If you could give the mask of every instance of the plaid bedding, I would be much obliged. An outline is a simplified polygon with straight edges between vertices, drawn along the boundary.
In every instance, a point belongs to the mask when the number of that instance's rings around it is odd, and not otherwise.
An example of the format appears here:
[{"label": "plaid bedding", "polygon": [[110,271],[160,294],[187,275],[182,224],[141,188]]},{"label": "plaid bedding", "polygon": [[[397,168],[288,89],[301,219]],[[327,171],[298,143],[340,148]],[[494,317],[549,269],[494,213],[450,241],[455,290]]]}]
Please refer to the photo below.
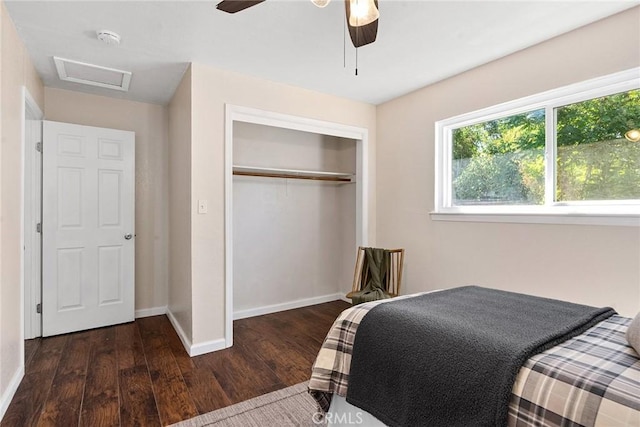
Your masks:
[{"label": "plaid bedding", "polygon": [[[531,358],[523,365],[515,381],[509,406],[508,425],[513,427],[546,426],[625,427],[640,426],[640,358],[626,341],[625,331],[632,320],[615,315],[591,328],[582,334]],[[327,336],[312,369],[309,391],[323,411],[328,411],[333,393],[346,397],[353,344],[357,327],[369,310],[379,304],[391,300],[387,299],[359,305],[346,310],[337,318]],[[415,295],[393,298],[407,298]]]}]

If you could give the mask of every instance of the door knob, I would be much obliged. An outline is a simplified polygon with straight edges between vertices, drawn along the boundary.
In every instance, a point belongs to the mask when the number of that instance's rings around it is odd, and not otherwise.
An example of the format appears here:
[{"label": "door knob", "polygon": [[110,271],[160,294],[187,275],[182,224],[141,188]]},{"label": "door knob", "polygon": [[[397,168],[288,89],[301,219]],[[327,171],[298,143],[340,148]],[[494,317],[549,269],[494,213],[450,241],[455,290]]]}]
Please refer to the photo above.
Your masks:
[{"label": "door knob", "polygon": [[131,238],[133,237],[132,234],[125,234],[124,237],[127,240],[133,239]]}]

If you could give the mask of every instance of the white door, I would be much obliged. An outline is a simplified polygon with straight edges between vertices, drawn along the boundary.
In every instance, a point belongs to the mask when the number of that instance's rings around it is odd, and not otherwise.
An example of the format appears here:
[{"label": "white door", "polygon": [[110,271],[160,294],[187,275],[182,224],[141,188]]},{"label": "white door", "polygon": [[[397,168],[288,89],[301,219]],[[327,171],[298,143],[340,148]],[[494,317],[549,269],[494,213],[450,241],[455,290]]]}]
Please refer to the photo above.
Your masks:
[{"label": "white door", "polygon": [[126,322],[134,320],[134,152],[135,136],[132,132],[45,121],[43,125],[43,210],[42,227],[43,261],[43,300],[42,304],[43,336],[48,336]]}]

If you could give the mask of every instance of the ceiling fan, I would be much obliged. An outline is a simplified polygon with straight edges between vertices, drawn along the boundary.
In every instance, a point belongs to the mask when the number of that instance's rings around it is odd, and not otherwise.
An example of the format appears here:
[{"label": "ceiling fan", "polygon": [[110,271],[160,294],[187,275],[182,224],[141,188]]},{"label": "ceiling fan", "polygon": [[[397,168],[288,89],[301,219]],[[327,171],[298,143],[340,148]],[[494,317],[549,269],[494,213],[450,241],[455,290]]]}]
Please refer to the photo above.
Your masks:
[{"label": "ceiling fan", "polygon": [[[379,12],[378,7],[378,0],[345,0],[346,19],[351,41],[356,48],[372,43],[376,40],[378,25]],[[223,0],[215,6],[220,10],[229,13],[236,13],[256,5],[266,0]],[[327,5],[330,0],[311,0],[317,7],[323,7]]]}]

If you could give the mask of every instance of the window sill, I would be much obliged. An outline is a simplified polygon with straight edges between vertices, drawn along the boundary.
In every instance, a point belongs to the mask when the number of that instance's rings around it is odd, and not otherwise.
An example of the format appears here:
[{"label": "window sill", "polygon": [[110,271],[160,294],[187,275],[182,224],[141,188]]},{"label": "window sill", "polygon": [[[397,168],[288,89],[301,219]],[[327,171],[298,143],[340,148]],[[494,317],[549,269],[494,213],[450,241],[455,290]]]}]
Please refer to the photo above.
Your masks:
[{"label": "window sill", "polygon": [[557,224],[574,225],[594,225],[611,226],[640,227],[640,213],[636,214],[602,213],[595,214],[579,213],[521,212],[431,212],[430,216],[433,221],[503,223]]}]

